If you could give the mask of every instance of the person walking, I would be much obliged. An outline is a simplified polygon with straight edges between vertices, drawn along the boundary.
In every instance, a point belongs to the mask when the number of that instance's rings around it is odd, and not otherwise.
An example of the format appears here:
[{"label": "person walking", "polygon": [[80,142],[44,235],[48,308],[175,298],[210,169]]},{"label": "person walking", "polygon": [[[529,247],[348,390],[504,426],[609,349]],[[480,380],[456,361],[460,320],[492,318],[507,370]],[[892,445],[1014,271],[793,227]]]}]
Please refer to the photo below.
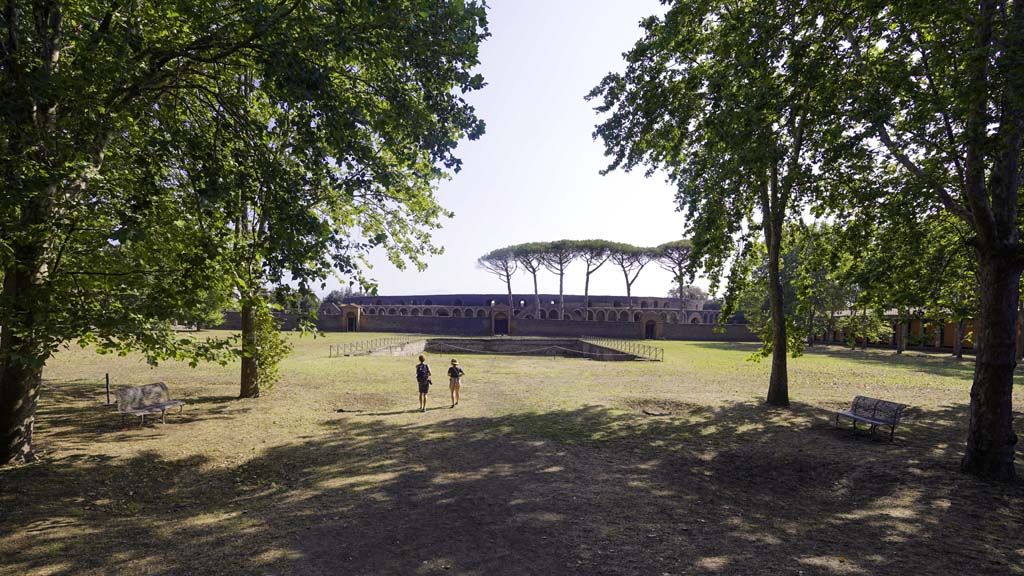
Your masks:
[{"label": "person walking", "polygon": [[431,376],[429,365],[426,364],[424,355],[419,355],[419,363],[416,367],[416,376],[418,384],[419,394],[420,411],[425,412],[429,387],[431,384],[430,376]]},{"label": "person walking", "polygon": [[457,359],[451,359],[451,366],[448,370],[448,374],[450,379],[451,404],[451,408],[454,408],[459,402],[459,396],[461,384],[461,378],[464,374],[464,372],[461,368]]}]

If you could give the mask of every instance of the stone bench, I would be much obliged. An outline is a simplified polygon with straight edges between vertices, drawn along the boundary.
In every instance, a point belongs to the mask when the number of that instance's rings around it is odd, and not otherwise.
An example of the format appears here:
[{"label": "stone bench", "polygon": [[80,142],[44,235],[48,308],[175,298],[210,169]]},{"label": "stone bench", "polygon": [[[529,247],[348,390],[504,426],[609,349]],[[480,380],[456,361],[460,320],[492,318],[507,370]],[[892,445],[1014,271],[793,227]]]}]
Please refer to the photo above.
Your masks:
[{"label": "stone bench", "polygon": [[179,414],[183,412],[184,401],[171,399],[166,385],[163,381],[138,387],[129,387],[120,389],[116,392],[118,412],[122,414],[122,422],[124,426],[128,415],[137,415],[141,416],[140,427],[144,424],[146,415],[159,413],[163,423],[167,408],[179,407]]},{"label": "stone bench", "polygon": [[899,422],[902,412],[906,405],[857,395],[853,400],[849,410],[836,411],[835,424],[838,428],[840,415],[851,419],[855,430],[858,422],[863,422],[869,424],[871,433],[874,433],[879,426],[890,426],[890,441],[893,441],[895,428]]}]

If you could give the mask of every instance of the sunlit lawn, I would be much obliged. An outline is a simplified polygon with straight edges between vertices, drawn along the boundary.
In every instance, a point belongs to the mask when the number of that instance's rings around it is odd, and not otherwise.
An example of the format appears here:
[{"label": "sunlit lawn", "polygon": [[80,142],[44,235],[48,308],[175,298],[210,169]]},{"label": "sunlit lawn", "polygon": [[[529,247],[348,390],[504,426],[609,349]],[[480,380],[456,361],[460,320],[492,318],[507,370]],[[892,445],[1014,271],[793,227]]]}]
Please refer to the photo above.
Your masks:
[{"label": "sunlit lawn", "polygon": [[[238,401],[238,365],[189,367],[171,362],[152,370],[136,357],[100,356],[73,346],[48,363],[36,435],[39,463],[0,470],[0,572],[13,574],[254,573],[339,574],[991,574],[1024,573],[1024,494],[1020,485],[988,485],[956,472],[963,441],[972,364],[944,356],[826,348],[790,360],[790,410],[763,407],[769,364],[743,361],[755,348],[746,344],[651,342],[666,349],[666,362],[617,362],[506,356],[459,356],[466,374],[460,406],[450,410],[445,372],[450,357],[430,357],[435,382],[427,414],[418,413],[413,356],[327,357],[329,344],[385,335],[331,334],[293,339],[295,350],[282,366],[282,381],[260,399]],[[113,387],[166,381],[173,396],[189,401],[183,416],[169,415],[166,423],[122,426],[120,417],[104,404],[104,374],[109,372]],[[831,427],[830,413],[860,394],[906,403],[912,407],[893,444]]]}]

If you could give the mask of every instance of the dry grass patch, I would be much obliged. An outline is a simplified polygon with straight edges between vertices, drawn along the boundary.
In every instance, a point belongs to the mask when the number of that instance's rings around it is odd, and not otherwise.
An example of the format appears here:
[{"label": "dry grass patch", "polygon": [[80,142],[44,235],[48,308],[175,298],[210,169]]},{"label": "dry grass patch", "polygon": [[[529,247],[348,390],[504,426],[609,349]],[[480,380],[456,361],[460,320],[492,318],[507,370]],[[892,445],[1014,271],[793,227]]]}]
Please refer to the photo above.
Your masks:
[{"label": "dry grass patch", "polygon": [[[460,356],[466,375],[460,407],[450,410],[445,379],[436,377],[429,411],[417,413],[412,357],[327,358],[328,344],[375,335],[333,334],[321,339],[297,339],[295,353],[282,366],[283,381],[262,399],[237,401],[237,366],[189,368],[172,363],[151,370],[136,358],[103,357],[72,347],[48,364],[36,440],[42,457],[36,464],[0,469],[0,573],[9,574],[877,574],[1024,574],[1024,488],[978,482],[956,472],[964,434],[971,365],[940,356],[826,348],[791,361],[791,409],[764,407],[768,365],[745,362],[750,345],[665,342],[667,362],[603,363],[584,360],[482,356]],[[166,425],[126,426],[103,402],[103,373],[117,385],[167,381],[172,394],[189,402],[183,417],[170,415]],[[906,403],[914,408],[893,444],[831,427],[829,413],[859,394]],[[433,370],[442,375],[449,358],[432,357]]]}]

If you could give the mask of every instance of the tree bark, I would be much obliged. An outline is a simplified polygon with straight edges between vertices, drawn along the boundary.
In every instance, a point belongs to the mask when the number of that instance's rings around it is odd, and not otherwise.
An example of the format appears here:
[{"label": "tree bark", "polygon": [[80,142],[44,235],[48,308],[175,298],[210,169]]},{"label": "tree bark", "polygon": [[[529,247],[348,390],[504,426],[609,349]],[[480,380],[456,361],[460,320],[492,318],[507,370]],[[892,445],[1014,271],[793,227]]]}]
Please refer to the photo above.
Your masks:
[{"label": "tree bark", "polygon": [[590,321],[589,306],[589,288],[590,272],[588,272],[585,277],[584,304],[584,321]]},{"label": "tree bark", "polygon": [[896,355],[902,354],[905,349],[908,327],[906,323],[902,321],[899,321],[896,326]]},{"label": "tree bark", "polygon": [[243,352],[241,363],[241,383],[240,398],[256,398],[260,396],[258,373],[258,351],[256,342],[255,309],[251,303],[243,302],[241,309],[242,347]]},{"label": "tree bark", "polygon": [[780,271],[781,231],[781,221],[777,222],[770,211],[764,215],[766,238],[768,246],[768,289],[772,328],[772,365],[767,403],[778,406],[789,406],[788,389],[786,324],[785,322],[784,301]]},{"label": "tree bark", "polygon": [[963,340],[965,336],[966,320],[962,318],[955,323],[955,333],[953,345],[953,355],[960,361],[963,357]]},{"label": "tree bark", "polygon": [[41,323],[31,303],[33,290],[38,290],[33,278],[35,272],[11,265],[5,272],[3,291],[6,312],[0,337],[0,465],[33,460],[32,438],[34,427],[34,417],[39,396],[44,356],[40,357],[42,346],[26,335],[31,334]]},{"label": "tree bark", "polygon": [[980,307],[976,325],[975,344],[977,354],[974,379],[970,394],[970,417],[966,451],[961,463],[961,469],[965,472],[986,478],[1009,481],[1014,478],[1014,451],[1017,438],[1013,430],[1012,413],[1013,372],[1016,365],[1016,337],[1015,324],[1019,301],[1019,285],[1021,270],[1016,264],[1007,263],[1003,257],[987,254],[986,250],[978,249],[978,274],[980,297]]},{"label": "tree bark", "polygon": [[561,320],[565,318],[564,311],[564,297],[563,293],[564,285],[564,273],[559,275],[559,319]]}]

